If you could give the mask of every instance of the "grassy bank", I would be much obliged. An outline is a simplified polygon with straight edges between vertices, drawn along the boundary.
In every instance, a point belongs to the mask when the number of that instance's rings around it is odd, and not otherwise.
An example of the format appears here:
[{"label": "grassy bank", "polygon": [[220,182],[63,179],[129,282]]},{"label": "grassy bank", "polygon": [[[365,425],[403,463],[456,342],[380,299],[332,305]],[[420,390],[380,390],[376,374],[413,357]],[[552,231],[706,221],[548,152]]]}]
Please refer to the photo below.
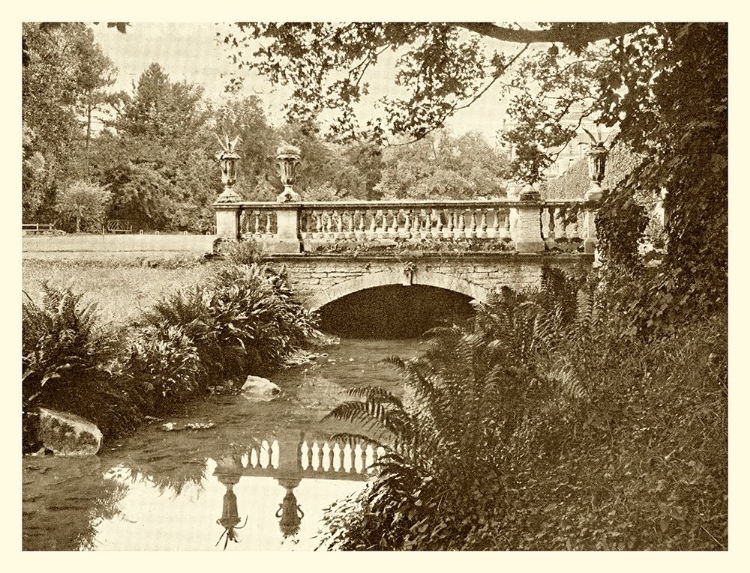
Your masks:
[{"label": "grassy bank", "polygon": [[178,289],[192,286],[205,280],[215,268],[216,263],[199,264],[196,260],[168,260],[151,263],[158,266],[148,266],[140,259],[133,257],[124,259],[106,261],[69,259],[53,260],[25,259],[23,263],[22,287],[24,292],[37,303],[41,302],[43,282],[47,281],[50,286],[57,288],[71,287],[75,292],[83,293],[82,303],[97,303],[102,321],[116,323],[120,325],[130,324],[140,316],[142,311],[150,307],[160,298]]}]

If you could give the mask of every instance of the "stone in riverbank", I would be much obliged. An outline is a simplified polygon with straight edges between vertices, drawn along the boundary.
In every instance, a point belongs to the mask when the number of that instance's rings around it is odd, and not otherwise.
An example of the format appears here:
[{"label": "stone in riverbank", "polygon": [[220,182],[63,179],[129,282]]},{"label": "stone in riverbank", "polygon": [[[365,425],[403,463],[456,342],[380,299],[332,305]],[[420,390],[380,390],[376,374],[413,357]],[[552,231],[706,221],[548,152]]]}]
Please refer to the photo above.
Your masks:
[{"label": "stone in riverbank", "polygon": [[55,455],[74,456],[95,455],[101,447],[103,435],[97,426],[82,418],[72,414],[56,411],[40,407],[40,416],[38,436],[45,448],[52,451]]},{"label": "stone in riverbank", "polygon": [[249,400],[269,401],[277,397],[280,393],[280,388],[275,384],[264,378],[256,376],[249,375],[241,389],[242,395]]}]

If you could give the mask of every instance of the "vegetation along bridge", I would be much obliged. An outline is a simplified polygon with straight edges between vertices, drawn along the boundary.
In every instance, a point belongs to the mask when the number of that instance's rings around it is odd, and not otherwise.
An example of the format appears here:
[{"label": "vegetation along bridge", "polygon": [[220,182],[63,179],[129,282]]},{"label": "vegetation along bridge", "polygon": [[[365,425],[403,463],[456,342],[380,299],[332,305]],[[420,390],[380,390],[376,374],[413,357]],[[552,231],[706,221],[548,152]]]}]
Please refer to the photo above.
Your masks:
[{"label": "vegetation along bridge", "polygon": [[367,289],[391,285],[426,285],[460,293],[483,303],[491,293],[505,286],[518,290],[539,285],[542,265],[565,268],[593,264],[596,241],[594,219],[596,204],[595,200],[541,201],[533,196],[526,198],[523,193],[518,200],[464,201],[356,202],[310,202],[300,201],[276,203],[231,201],[215,203],[217,234],[226,239],[255,241],[263,247],[269,261],[283,263],[289,271],[290,284],[311,309],[316,309],[345,296]]}]

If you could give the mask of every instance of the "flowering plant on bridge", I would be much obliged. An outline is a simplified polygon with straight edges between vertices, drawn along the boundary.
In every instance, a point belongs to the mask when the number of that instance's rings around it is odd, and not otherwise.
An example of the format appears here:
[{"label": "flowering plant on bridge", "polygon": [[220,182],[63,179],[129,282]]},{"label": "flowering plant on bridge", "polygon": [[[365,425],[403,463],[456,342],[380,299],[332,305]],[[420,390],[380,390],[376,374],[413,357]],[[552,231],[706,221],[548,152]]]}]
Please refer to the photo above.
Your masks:
[{"label": "flowering plant on bridge", "polygon": [[456,253],[471,252],[475,253],[490,252],[510,252],[514,251],[511,239],[487,239],[441,240],[429,238],[415,240],[400,239],[377,242],[338,241],[334,243],[316,246],[314,254],[344,254],[355,256],[362,254],[411,254],[415,256],[432,253]]}]

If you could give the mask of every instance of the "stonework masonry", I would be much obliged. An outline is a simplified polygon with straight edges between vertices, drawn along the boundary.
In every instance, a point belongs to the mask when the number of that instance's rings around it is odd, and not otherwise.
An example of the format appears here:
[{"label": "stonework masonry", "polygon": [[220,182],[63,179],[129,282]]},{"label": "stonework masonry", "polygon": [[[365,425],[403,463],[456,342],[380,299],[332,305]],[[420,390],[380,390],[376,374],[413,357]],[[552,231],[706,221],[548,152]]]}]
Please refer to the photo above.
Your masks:
[{"label": "stonework masonry", "polygon": [[291,287],[311,309],[318,308],[337,299],[361,290],[389,285],[427,285],[462,293],[484,303],[491,293],[499,291],[503,286],[519,291],[540,287],[542,265],[547,265],[571,271],[577,268],[590,268],[594,258],[584,255],[545,255],[510,253],[493,254],[433,255],[416,258],[388,256],[302,255],[276,255],[268,257],[269,262],[286,266]]}]

